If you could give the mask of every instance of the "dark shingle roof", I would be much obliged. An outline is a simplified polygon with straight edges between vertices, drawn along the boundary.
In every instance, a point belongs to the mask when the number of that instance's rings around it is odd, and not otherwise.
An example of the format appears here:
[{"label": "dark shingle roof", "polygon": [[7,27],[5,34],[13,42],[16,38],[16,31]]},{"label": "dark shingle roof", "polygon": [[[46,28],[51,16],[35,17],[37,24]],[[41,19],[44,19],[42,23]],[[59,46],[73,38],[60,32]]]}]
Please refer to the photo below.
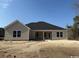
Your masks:
[{"label": "dark shingle roof", "polygon": [[3,28],[0,28],[0,37],[4,37],[4,33],[5,35],[4,30]]},{"label": "dark shingle roof", "polygon": [[54,25],[44,22],[38,22],[34,23],[30,23],[25,25],[29,27],[33,30],[66,30],[64,28]]}]

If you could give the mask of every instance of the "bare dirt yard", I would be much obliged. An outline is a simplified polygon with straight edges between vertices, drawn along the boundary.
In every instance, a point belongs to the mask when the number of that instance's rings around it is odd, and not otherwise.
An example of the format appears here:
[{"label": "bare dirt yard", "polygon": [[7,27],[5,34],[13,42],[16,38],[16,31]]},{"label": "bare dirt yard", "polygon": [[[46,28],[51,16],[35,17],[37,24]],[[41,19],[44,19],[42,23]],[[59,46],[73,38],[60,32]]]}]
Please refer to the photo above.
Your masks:
[{"label": "bare dirt yard", "polygon": [[79,57],[79,41],[69,40],[49,40],[45,41],[0,41],[0,58],[67,58],[70,57],[68,58],[75,57]]}]

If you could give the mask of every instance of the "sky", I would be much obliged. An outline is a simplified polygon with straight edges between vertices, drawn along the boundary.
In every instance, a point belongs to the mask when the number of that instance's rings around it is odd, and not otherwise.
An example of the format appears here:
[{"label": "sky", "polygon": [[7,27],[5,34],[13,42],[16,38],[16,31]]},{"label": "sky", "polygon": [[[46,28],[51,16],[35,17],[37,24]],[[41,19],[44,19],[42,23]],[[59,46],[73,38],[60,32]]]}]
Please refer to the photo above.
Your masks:
[{"label": "sky", "polygon": [[73,6],[74,0],[0,0],[0,27],[5,27],[6,26],[12,22],[16,20],[18,20],[24,24],[29,24],[27,23],[42,21],[52,24],[62,27],[66,27],[66,25],[72,25],[73,21],[73,19],[75,16],[75,12]]}]

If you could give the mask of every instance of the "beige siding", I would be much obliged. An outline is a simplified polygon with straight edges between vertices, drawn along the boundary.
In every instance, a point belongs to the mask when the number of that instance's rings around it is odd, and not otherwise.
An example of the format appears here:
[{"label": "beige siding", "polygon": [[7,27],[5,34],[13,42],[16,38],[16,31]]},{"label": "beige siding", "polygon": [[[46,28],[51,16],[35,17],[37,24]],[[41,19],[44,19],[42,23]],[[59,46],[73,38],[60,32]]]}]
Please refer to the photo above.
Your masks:
[{"label": "beige siding", "polygon": [[29,38],[30,36],[30,39],[35,39],[35,32],[31,30],[29,36],[30,34]]},{"label": "beige siding", "polygon": [[[52,39],[67,39],[67,30],[53,30],[52,33]],[[57,37],[57,32],[63,32],[63,37]]]},{"label": "beige siding", "polygon": [[[52,32],[52,40],[57,39],[67,39],[67,30],[35,30],[31,31],[31,37],[30,35],[31,39],[35,39],[35,32],[48,32],[46,31],[51,32]],[[63,32],[63,37],[57,37],[57,33],[56,35],[57,32]]]},{"label": "beige siding", "polygon": [[[12,25],[7,27],[6,29],[5,27],[5,38],[3,39],[8,40],[29,40],[29,28],[22,25],[23,24],[17,23],[16,23],[12,24]],[[14,38],[13,35],[13,31],[15,31],[16,30],[20,30],[21,32],[21,37]]]}]

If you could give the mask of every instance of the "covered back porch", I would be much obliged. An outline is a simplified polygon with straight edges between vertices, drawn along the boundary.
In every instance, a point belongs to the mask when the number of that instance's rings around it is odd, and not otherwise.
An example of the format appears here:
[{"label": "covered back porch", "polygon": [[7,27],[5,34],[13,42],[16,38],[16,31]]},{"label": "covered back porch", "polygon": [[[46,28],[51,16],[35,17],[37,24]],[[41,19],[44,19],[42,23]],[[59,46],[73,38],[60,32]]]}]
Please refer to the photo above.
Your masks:
[{"label": "covered back porch", "polygon": [[52,40],[52,32],[50,31],[45,31],[47,32],[43,31],[35,31],[35,40]]}]

